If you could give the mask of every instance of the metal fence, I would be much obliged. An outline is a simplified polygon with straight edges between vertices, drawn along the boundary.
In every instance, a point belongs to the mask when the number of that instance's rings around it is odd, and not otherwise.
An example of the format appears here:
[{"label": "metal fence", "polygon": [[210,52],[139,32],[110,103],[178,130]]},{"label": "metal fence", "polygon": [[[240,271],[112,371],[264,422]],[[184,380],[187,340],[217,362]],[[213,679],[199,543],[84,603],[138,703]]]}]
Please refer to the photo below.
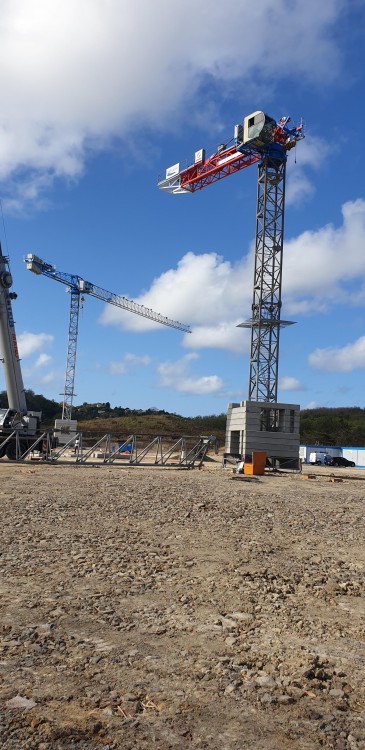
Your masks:
[{"label": "metal fence", "polygon": [[201,467],[210,449],[217,451],[218,445],[215,436],[201,437],[194,443],[183,436],[170,445],[167,438],[162,436],[155,437],[146,444],[133,433],[125,441],[116,443],[108,432],[91,445],[84,443],[82,431],[73,435],[66,443],[55,447],[54,438],[52,431],[46,431],[35,438],[34,442],[26,441],[15,430],[0,443],[0,455],[6,455],[10,461],[21,462],[29,460],[51,464],[61,463],[70,463],[76,465],[94,464],[101,465],[178,467],[190,469]]}]

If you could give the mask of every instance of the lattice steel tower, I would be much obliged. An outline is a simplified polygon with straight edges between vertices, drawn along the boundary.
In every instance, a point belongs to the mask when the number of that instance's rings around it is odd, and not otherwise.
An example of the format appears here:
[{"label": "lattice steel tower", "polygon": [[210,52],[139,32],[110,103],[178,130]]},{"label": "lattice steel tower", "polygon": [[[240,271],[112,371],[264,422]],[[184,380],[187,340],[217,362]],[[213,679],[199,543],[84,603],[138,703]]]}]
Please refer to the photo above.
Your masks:
[{"label": "lattice steel tower", "polygon": [[248,400],[271,402],[277,402],[280,327],[292,324],[291,322],[281,320],[281,301],[285,189],[286,153],[274,152],[264,156],[259,163],[256,222],[256,236],[252,306],[252,318],[239,326],[251,329],[249,391]]}]

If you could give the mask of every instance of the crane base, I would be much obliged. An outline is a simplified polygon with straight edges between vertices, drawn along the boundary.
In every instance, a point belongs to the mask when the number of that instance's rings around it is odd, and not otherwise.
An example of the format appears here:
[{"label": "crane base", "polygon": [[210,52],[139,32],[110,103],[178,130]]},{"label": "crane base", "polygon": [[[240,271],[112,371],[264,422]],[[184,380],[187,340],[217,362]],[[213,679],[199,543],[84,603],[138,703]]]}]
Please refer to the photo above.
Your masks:
[{"label": "crane base", "polygon": [[274,468],[284,468],[297,469],[299,465],[299,455],[300,435],[299,431],[300,413],[300,406],[295,404],[248,401],[243,401],[239,403],[232,403],[228,405],[226,428],[225,458],[233,457],[251,462],[253,451],[265,451],[268,465]]}]

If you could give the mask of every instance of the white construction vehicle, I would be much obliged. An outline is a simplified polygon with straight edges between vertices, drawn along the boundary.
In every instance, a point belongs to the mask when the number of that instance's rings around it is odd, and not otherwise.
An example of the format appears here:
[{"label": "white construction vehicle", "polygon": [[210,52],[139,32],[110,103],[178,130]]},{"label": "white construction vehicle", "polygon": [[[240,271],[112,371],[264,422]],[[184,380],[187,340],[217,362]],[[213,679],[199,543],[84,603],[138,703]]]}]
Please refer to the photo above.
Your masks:
[{"label": "white construction vehicle", "polygon": [[12,300],[17,298],[16,293],[10,291],[13,281],[9,266],[9,259],[3,255],[0,243],[0,357],[3,363],[6,389],[9,407],[0,409],[0,459],[6,455],[10,460],[15,460],[25,453],[36,440],[38,430],[42,412],[28,412],[25,395],[12,310]]}]

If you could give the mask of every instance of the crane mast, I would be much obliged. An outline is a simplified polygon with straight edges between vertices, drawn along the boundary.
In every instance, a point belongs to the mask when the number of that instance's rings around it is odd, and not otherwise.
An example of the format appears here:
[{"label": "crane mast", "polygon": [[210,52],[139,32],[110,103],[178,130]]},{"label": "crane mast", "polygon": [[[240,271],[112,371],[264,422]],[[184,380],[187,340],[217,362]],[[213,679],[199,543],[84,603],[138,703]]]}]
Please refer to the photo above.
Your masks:
[{"label": "crane mast", "polygon": [[15,293],[10,291],[13,283],[9,265],[9,259],[3,255],[0,244],[0,349],[3,365],[5,382],[9,408],[20,415],[27,415],[27,407],[21,370],[14,320],[12,310],[12,300],[18,296]]},{"label": "crane mast", "polygon": [[27,254],[25,258],[27,269],[38,275],[43,275],[55,280],[67,286],[70,291],[70,312],[68,334],[68,342],[62,420],[71,420],[74,391],[79,317],[80,304],[84,294],[88,295],[163,325],[188,333],[192,332],[189,326],[169,318],[127,298],[108,291],[87,281],[81,277],[56,270],[55,266],[51,265],[33,254]]},{"label": "crane mast", "polygon": [[13,461],[29,448],[38,430],[41,413],[28,411],[26,400],[14,321],[12,309],[12,300],[17,299],[17,293],[10,291],[13,281],[9,265],[9,258],[3,255],[0,243],[0,355],[3,365],[5,385],[9,407],[0,409],[0,458],[6,456]]},{"label": "crane mast", "polygon": [[293,324],[289,321],[281,320],[281,306],[283,255],[284,214],[286,159],[268,154],[259,162],[258,177],[253,293],[252,300],[252,318],[239,326],[251,329],[249,388],[249,400],[277,403],[279,351],[279,336],[281,328]]},{"label": "crane mast", "polygon": [[302,125],[290,127],[290,118],[284,116],[278,123],[263,112],[257,111],[244,118],[243,123],[234,127],[234,145],[221,144],[213,155],[206,159],[204,148],[195,153],[194,164],[182,169],[179,163],[167,169],[164,178],[159,181],[158,187],[167,193],[178,194],[194,192],[258,162],[258,181],[253,295],[251,319],[239,325],[251,329],[249,400],[269,402],[277,402],[279,343],[280,328],[292,324],[281,319],[281,303],[285,184],[287,152],[296,145],[297,141],[303,138]]}]

